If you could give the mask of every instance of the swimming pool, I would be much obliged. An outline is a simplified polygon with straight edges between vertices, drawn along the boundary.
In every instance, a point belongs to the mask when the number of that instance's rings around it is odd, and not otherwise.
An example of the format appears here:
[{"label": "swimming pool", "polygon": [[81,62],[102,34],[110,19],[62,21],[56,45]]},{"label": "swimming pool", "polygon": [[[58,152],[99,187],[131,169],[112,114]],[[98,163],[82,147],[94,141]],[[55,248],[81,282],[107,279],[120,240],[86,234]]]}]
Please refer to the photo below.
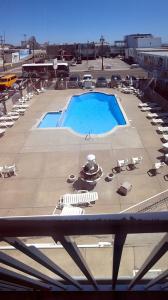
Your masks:
[{"label": "swimming pool", "polygon": [[80,95],[76,95],[72,97],[66,109],[62,112],[50,112],[46,114],[38,126],[38,128],[59,127],[68,127],[78,133],[83,134],[100,134],[105,133],[111,130],[115,127],[119,125],[126,125],[126,121],[120,107],[118,102],[115,96],[113,95],[97,92],[89,92]]}]

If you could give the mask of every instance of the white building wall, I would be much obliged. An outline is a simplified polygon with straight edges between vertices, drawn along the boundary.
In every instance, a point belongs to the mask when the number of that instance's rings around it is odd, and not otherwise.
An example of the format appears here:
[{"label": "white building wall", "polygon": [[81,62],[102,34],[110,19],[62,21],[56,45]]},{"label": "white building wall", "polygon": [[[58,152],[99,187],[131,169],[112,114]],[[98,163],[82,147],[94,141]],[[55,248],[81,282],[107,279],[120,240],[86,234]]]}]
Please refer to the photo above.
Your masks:
[{"label": "white building wall", "polygon": [[145,38],[145,37],[143,38],[138,38],[136,39],[137,43],[137,47],[135,48],[160,48],[161,46],[161,38],[159,37]]},{"label": "white building wall", "polygon": [[159,37],[155,37],[150,35],[144,36],[129,35],[125,37],[126,39],[126,44],[128,48],[160,48],[161,46],[161,38]]}]

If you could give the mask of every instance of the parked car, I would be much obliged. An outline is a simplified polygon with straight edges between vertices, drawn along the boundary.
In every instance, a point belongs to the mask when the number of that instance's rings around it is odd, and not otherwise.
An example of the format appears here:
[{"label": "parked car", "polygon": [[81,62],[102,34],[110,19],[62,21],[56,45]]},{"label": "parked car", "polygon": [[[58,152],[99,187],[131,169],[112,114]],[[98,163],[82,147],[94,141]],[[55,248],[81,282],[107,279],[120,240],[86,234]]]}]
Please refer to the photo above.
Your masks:
[{"label": "parked car", "polygon": [[121,83],[122,79],[120,75],[112,75],[111,77],[110,86],[113,87],[114,87]]},{"label": "parked car", "polygon": [[82,59],[79,57],[78,57],[76,62],[78,63],[76,64],[82,64]]},{"label": "parked car", "polygon": [[72,66],[76,66],[76,64],[77,64],[75,60],[71,61],[70,65]]},{"label": "parked car", "polygon": [[130,68],[132,69],[135,68],[139,68],[140,67],[139,64],[131,64]]},{"label": "parked car", "polygon": [[104,77],[98,77],[96,81],[96,87],[107,87],[108,85],[107,79]]},{"label": "parked car", "polygon": [[93,85],[93,76],[90,74],[85,74],[83,75],[82,86],[84,88],[91,88]]},{"label": "parked car", "polygon": [[78,75],[71,75],[69,78],[68,84],[68,88],[76,88],[81,87],[81,83],[80,76]]},{"label": "parked car", "polygon": [[83,81],[89,80],[93,80],[93,76],[90,74],[84,74],[83,77]]}]

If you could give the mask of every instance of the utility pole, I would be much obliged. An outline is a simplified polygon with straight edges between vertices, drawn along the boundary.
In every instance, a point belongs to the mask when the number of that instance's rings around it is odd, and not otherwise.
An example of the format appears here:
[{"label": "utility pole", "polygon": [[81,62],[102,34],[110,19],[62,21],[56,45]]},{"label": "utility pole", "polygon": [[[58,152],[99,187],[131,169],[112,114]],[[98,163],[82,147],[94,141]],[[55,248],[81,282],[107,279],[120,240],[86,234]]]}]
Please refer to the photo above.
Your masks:
[{"label": "utility pole", "polygon": [[1,55],[3,63],[3,71],[5,71],[5,65],[4,52],[4,48],[5,38],[5,34],[3,38],[2,34],[0,37],[1,51]]},{"label": "utility pole", "polygon": [[35,47],[34,42],[34,38],[32,42],[33,50],[33,63],[35,63],[34,50],[34,45]]},{"label": "utility pole", "polygon": [[87,67],[88,65],[88,58],[89,52],[88,54],[89,50],[89,41],[87,41]]},{"label": "utility pole", "polygon": [[24,34],[24,38],[25,48],[27,45],[27,34]]},{"label": "utility pole", "polygon": [[103,52],[104,49],[103,48],[104,42],[105,40],[103,36],[100,37],[101,48],[101,52],[102,64],[102,70],[104,70],[103,56],[104,52],[103,54],[104,50]]}]

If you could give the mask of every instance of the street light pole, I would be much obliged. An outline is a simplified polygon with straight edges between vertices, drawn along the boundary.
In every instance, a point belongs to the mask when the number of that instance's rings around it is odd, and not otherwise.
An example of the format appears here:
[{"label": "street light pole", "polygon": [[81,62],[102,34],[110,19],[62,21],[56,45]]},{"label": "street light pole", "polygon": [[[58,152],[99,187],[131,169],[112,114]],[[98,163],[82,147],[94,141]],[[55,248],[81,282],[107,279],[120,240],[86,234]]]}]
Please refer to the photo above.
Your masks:
[{"label": "street light pole", "polygon": [[103,45],[105,40],[103,36],[100,37],[101,48],[101,52],[102,64],[102,70],[104,70],[103,56]]}]

